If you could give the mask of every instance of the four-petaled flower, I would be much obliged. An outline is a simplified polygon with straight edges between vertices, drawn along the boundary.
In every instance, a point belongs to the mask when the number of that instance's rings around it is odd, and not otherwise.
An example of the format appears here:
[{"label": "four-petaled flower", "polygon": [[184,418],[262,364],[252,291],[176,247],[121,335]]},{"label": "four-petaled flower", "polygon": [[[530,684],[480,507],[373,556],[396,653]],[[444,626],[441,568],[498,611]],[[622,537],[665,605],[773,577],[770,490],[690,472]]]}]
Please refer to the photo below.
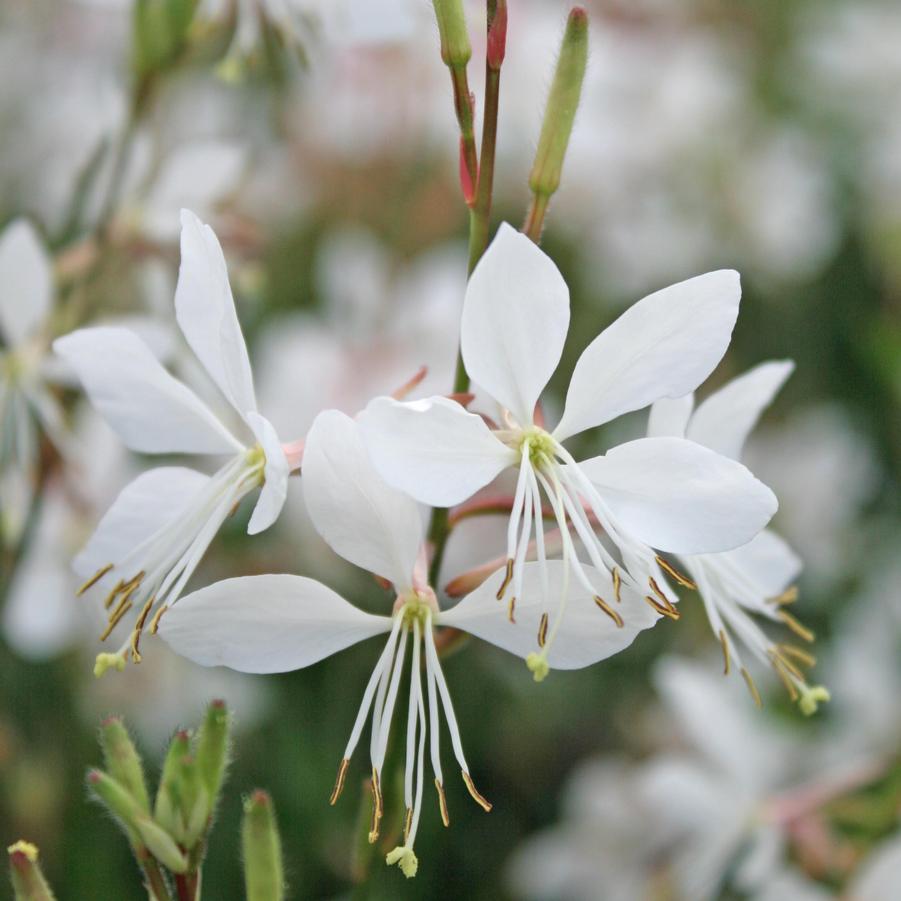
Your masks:
[{"label": "four-petaled flower", "polygon": [[[738,311],[740,290],[737,272],[712,272],[659,291],[637,303],[591,342],[575,365],[562,417],[553,432],[546,431],[535,411],[539,397],[560,361],[570,317],[568,288],[554,263],[530,240],[505,224],[473,273],[465,294],[461,330],[461,353],[469,376],[501,407],[499,424],[470,412],[454,401],[438,397],[404,404],[385,397],[372,401],[359,419],[375,466],[386,481],[425,503],[443,508],[462,502],[511,466],[519,472],[508,528],[507,565],[496,592],[499,601],[507,595],[510,620],[523,598],[525,563],[533,533],[539,569],[543,576],[544,609],[557,597],[552,623],[538,630],[538,647],[526,659],[537,680],[549,669],[549,650],[563,622],[569,594],[549,590],[543,526],[545,497],[563,538],[563,568],[584,591],[593,588],[575,544],[580,541],[593,568],[606,573],[614,588],[595,600],[615,622],[623,588],[629,586],[662,615],[678,616],[665,574],[687,586],[692,585],[657,552],[696,554],[727,550],[746,543],[765,526],[777,508],[775,496],[739,463],[681,437],[653,437],[627,442],[600,456],[577,462],[563,444],[570,437],[664,398],[687,395],[708,376],[726,351]],[[620,560],[615,558],[599,530],[619,549]]]},{"label": "four-petaled flower", "polygon": [[[756,703],[761,703],[758,690],[737,649],[735,637],[755,656],[776,671],[791,696],[808,716],[816,711],[818,703],[830,697],[825,687],[808,685],[801,667],[814,665],[814,656],[794,644],[774,644],[750,615],[754,614],[785,624],[804,641],[813,642],[813,634],[784,608],[798,597],[794,585],[803,564],[781,537],[767,528],[742,547],[718,554],[680,555],[680,560],[699,590],[712,630],[721,643],[726,675],[734,665],[739,669]],[[692,395],[672,400],[660,400],[652,406],[647,435],[685,437],[726,456],[738,460],[751,429],[794,369],[792,361],[772,361],[757,366],[709,396],[695,409]]]},{"label": "four-petaled flower", "polygon": [[116,653],[98,655],[95,673],[99,676],[111,666],[122,670],[128,657],[140,662],[139,640],[146,624],[155,629],[159,612],[177,599],[225,519],[247,493],[263,486],[247,528],[251,535],[266,529],[277,519],[285,500],[289,472],[299,467],[302,445],[281,445],[272,425],[257,411],[250,363],[235,309],[223,253],[213,230],[188,211],[182,211],[181,262],[175,300],[176,319],[191,349],[242,420],[238,438],[190,388],[170,375],[136,333],[121,327],[86,327],[56,340],[53,348],[73,367],[92,402],[130,449],[141,452],[229,455],[229,459],[211,478],[185,467],[158,467],[139,476],[120,493],[75,563],[76,571],[87,579],[79,594],[96,585],[105,591],[109,621],[101,639],[106,639],[131,609],[138,611],[131,634]]},{"label": "four-petaled flower", "polygon": [[[491,806],[475,788],[464,753],[449,690],[439,662],[434,633],[437,624],[464,630],[523,657],[531,645],[533,629],[519,623],[511,625],[497,612],[493,589],[487,582],[450,610],[440,611],[433,589],[427,584],[422,509],[413,499],[383,482],[372,467],[356,422],[335,410],[318,415],[305,441],[303,485],[305,500],[317,531],[340,556],[391,583],[395,598],[392,616],[364,613],[318,581],[295,575],[261,575],[224,580],[184,597],[160,620],[159,633],[178,653],[206,666],[225,665],[244,672],[271,673],[302,668],[376,634],[390,633],[367,686],[342,759],[331,802],[340,795],[352,755],[371,711],[370,749],[373,803],[370,842],[377,840],[382,812],[382,770],[408,645],[412,639],[404,785],[406,812],[403,844],[387,855],[409,878],[418,866],[413,846],[420,817],[424,782],[424,756],[428,731],[431,762],[442,821],[449,823],[439,745],[441,713],[449,728],[454,755],[469,793],[486,812]],[[578,669],[627,648],[639,631],[653,625],[658,616],[638,596],[623,587],[618,627],[596,607],[595,596],[613,591],[609,573],[584,567],[588,589],[571,591],[569,616],[560,630],[550,659],[556,667]],[[542,618],[543,594],[535,564],[526,564],[520,608],[524,617]],[[556,561],[544,573],[554,591],[565,591],[566,565]]]}]

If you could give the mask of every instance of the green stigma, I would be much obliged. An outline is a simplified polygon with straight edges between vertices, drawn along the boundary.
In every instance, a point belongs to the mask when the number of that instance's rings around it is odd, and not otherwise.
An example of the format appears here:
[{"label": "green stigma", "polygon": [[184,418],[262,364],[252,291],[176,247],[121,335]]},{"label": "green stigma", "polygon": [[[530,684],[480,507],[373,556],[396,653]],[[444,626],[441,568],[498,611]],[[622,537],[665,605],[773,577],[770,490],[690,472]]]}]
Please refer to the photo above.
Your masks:
[{"label": "green stigma", "polygon": [[407,879],[412,878],[416,876],[418,869],[418,860],[411,847],[403,846],[398,846],[386,855],[386,862],[389,866],[397,864]]},{"label": "green stigma", "polygon": [[798,703],[801,712],[806,716],[811,716],[817,712],[820,703],[825,703],[830,701],[831,697],[830,693],[826,687],[821,685],[811,687],[807,687],[802,690]]},{"label": "green stigma", "polygon": [[533,674],[534,681],[538,683],[542,682],[549,674],[550,668],[547,659],[546,654],[542,653],[530,652],[526,658],[526,664],[528,668]]}]

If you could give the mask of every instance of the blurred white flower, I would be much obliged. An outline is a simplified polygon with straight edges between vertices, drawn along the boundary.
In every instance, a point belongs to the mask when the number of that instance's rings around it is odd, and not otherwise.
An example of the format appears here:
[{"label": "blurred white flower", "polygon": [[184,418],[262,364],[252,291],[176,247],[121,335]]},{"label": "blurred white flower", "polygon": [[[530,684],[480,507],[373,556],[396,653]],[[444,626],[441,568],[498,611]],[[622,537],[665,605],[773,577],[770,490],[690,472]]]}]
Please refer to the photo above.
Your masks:
[{"label": "blurred white flower", "polygon": [[835,582],[863,552],[865,536],[859,527],[859,513],[877,485],[878,469],[873,452],[865,438],[837,405],[821,404],[800,409],[780,424],[761,428],[748,442],[746,460],[751,470],[773,488],[780,500],[780,509],[777,519],[779,529],[798,553],[805,565],[805,582],[813,598]]},{"label": "blurred white flower", "polygon": [[[404,404],[385,397],[372,401],[359,418],[374,462],[382,477],[424,503],[445,507],[464,501],[507,469],[518,469],[519,476],[509,518],[506,572],[496,594],[500,601],[509,589],[508,616],[513,621],[534,524],[539,571],[546,565],[542,493],[547,497],[563,539],[563,567],[583,589],[592,591],[569,529],[583,545],[595,569],[611,574],[613,594],[594,597],[598,608],[616,623],[622,585],[645,597],[658,613],[676,615],[656,551],[695,553],[726,549],[748,542],[775,512],[775,497],[739,464],[684,439],[652,438],[625,443],[602,456],[577,463],[561,443],[568,438],[667,396],[681,396],[704,380],[725,352],[737,314],[740,291],[736,272],[710,273],[644,298],[592,342],[575,365],[562,418],[552,433],[545,430],[535,405],[559,362],[569,323],[569,291],[554,263],[526,237],[504,224],[474,272],[466,289],[461,330],[461,352],[468,374],[499,404],[502,424],[493,425],[442,396]],[[565,613],[567,595],[564,589],[549,632],[550,593],[537,630],[537,648],[526,660],[538,680],[548,673],[548,653]],[[594,530],[599,525],[622,553],[620,565]]]},{"label": "blurred white flower", "polygon": [[896,833],[872,851],[855,872],[847,888],[844,896],[851,901],[894,901],[901,885],[901,833]]},{"label": "blurred white flower", "polygon": [[37,480],[41,437],[45,435],[61,454],[67,452],[69,442],[61,409],[50,387],[54,374],[48,365],[50,320],[53,301],[53,275],[51,262],[36,231],[28,221],[19,219],[13,222],[0,234],[0,386],[0,542],[8,546],[17,545],[25,526]]},{"label": "blurred white flower", "polygon": [[123,490],[74,564],[77,572],[88,579],[79,594],[98,584],[107,593],[105,606],[110,612],[104,640],[133,607],[139,609],[131,634],[115,654],[99,654],[95,671],[99,675],[111,666],[122,669],[129,656],[140,662],[139,639],[155,608],[159,613],[179,596],[223,522],[242,498],[257,487],[262,488],[247,529],[251,535],[267,529],[277,518],[285,501],[289,472],[300,467],[301,445],[282,445],[272,425],[257,412],[251,368],[232,297],[224,256],[214,233],[190,212],[182,211],[182,260],[175,300],[177,320],[191,348],[242,421],[242,439],[237,438],[189,388],[169,375],[139,336],[124,328],[102,327],[82,329],[55,341],[54,348],[76,371],[93,403],[131,449],[147,453],[229,454],[230,459],[212,478],[182,467],[161,467],[142,474]]},{"label": "blurred white flower", "polygon": [[[475,789],[463,751],[455,714],[435,646],[433,624],[460,628],[523,657],[531,643],[531,630],[509,624],[498,614],[492,590],[478,589],[449,611],[441,612],[426,576],[423,511],[413,499],[383,483],[373,469],[355,422],[336,410],[319,414],[308,435],[304,456],[304,495],[314,523],[327,543],[342,557],[391,583],[396,596],[392,617],[361,612],[323,584],[300,576],[268,575],[225,580],[182,598],[160,622],[159,634],[178,652],[205,666],[226,665],[244,672],[271,673],[305,667],[362,640],[386,632],[390,635],[368,684],[342,760],[331,802],[335,803],[342,790],[351,757],[372,709],[371,763],[372,767],[373,811],[369,842],[377,841],[382,813],[381,777],[408,640],[412,636],[412,665],[407,724],[405,790],[406,814],[403,845],[388,854],[388,863],[398,863],[407,877],[415,875],[418,863],[413,849],[422,803],[426,730],[425,693],[428,698],[431,759],[443,822],[449,824],[439,750],[440,716],[443,711],[463,780],[475,801],[487,811],[491,806]],[[594,587],[572,595],[569,622],[562,629],[552,657],[555,666],[583,667],[620,651],[656,619],[637,596],[624,595],[620,629],[596,614],[592,595],[611,588],[607,574],[591,571]],[[520,609],[536,614],[542,601],[534,568],[527,576]],[[557,565],[549,573],[554,591],[565,577]],[[425,653],[425,691],[421,684],[421,653]]]},{"label": "blurred white flower", "polygon": [[[813,634],[783,607],[798,597],[794,584],[802,568],[801,560],[774,531],[764,530],[743,546],[720,554],[680,555],[680,559],[701,596],[712,631],[721,643],[726,675],[737,665],[758,705],[761,700],[751,674],[744,665],[735,638],[764,665],[772,667],[804,714],[812,714],[829,695],[822,686],[809,686],[801,667],[814,665],[813,655],[795,645],[773,643],[751,614],[785,624],[804,641],[813,641]],[[795,367],[792,361],[772,361],[755,367],[706,398],[695,410],[693,396],[658,401],[651,409],[647,435],[685,437],[732,459],[740,459],[747,437]]]}]

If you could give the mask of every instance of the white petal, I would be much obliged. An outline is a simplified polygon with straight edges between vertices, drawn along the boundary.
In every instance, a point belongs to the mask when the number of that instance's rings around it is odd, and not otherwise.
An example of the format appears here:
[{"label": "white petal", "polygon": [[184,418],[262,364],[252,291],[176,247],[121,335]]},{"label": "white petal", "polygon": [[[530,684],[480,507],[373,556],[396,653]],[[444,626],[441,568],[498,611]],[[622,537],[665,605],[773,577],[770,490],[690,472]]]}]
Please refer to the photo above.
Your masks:
[{"label": "white petal", "polygon": [[803,567],[802,561],[782,538],[769,529],[764,529],[748,543],[723,554],[735,566],[746,575],[751,583],[759,586],[764,597],[776,597],[793,584],[799,576]]},{"label": "white petal", "polygon": [[56,340],[52,346],[75,370],[93,404],[131,450],[152,453],[232,453],[243,448],[209,409],[190,389],[167,372],[140,338],[128,330],[114,327],[83,328]]},{"label": "white petal", "polygon": [[252,376],[247,350],[237,317],[224,256],[215,233],[188,210],[181,210],[181,260],[175,298],[177,321],[193,351],[226,397],[242,417],[256,408]]},{"label": "white petal", "polygon": [[854,901],[892,901],[896,898],[901,879],[901,832],[896,834],[882,843],[868,856],[855,872],[849,888],[848,898]]},{"label": "white petal", "polygon": [[503,406],[511,411],[521,425],[532,424],[537,399],[559,363],[569,324],[569,291],[557,267],[531,240],[504,223],[472,274],[465,295],[461,326],[461,352],[469,376]]},{"label": "white petal", "polygon": [[695,389],[713,370],[727,349],[736,320],[741,292],[738,273],[731,270],[721,270],[696,277],[651,294],[628,309],[586,348],[576,365],[567,395],[564,414],[554,433],[559,440],[611,420],[625,413],[643,408],[664,397],[682,397]]},{"label": "white petal", "polygon": [[11,223],[0,236],[0,333],[9,347],[15,347],[29,338],[46,319],[49,313],[52,297],[52,271],[50,261],[41,241],[33,227],[27,220],[19,219]]},{"label": "white petal", "polygon": [[692,393],[679,398],[665,398],[658,400],[652,405],[649,416],[647,431],[647,437],[685,437],[685,433],[694,404],[694,397]]},{"label": "white petal", "polygon": [[496,439],[481,417],[467,412],[455,402],[439,396],[405,404],[383,396],[372,401],[358,419],[368,451],[377,470],[386,481],[425,504],[446,507],[462,502],[490,482],[504,469],[516,463],[516,453]]},{"label": "white petal", "polygon": [[581,462],[580,467],[600,491],[620,527],[633,537],[658,550],[689,554],[707,553],[726,550],[745,544],[768,523],[778,507],[775,495],[742,465],[685,439],[673,438],[646,438],[629,442],[612,449],[606,455]]},{"label": "white petal", "polygon": [[264,575],[230,579],[216,583],[180,599],[160,620],[159,633],[175,651],[203,666],[226,666],[243,672],[258,673],[286,672],[307,666],[367,638],[390,630],[391,618],[370,615],[354,607],[330,589],[315,580],[291,575]]},{"label": "white petal", "polygon": [[[594,600],[570,574],[568,599],[563,620],[549,651],[548,661],[552,668],[575,669],[600,661],[628,647],[640,631],[652,626],[659,618],[649,606],[634,593],[621,589],[622,602],[617,605],[611,580],[607,573],[585,565],[584,570],[598,594],[622,616],[625,624],[621,629],[596,604]],[[549,613],[551,630],[562,593],[565,567],[562,560],[547,561],[549,602],[544,601],[539,563],[525,563],[522,598],[516,598],[515,623],[509,623],[505,605],[497,601],[496,592],[505,571],[500,569],[454,607],[440,614],[439,624],[461,629],[521,657],[538,650],[537,635],[542,613]]]},{"label": "white petal", "polygon": [[104,515],[97,528],[85,547],[74,560],[73,567],[78,575],[87,578],[109,563],[118,563],[132,550],[166,524],[177,520],[190,505],[193,498],[205,488],[209,480],[206,475],[184,467],[159,467],[141,474],[124,488]]},{"label": "white petal", "polygon": [[412,498],[385,483],[376,472],[367,453],[360,430],[351,418],[335,410],[319,413],[307,436],[303,460],[302,479],[306,503],[315,528],[323,538],[337,553],[356,565],[391,581],[399,592],[411,588],[413,570],[423,539],[423,521],[421,508]]},{"label": "white petal", "polygon": [[257,413],[250,411],[247,415],[247,422],[264,452],[265,456],[264,476],[265,480],[248,525],[248,534],[258,534],[271,526],[279,516],[286,500],[289,466],[277,434],[270,422]]},{"label": "white petal", "polygon": [[746,440],[764,410],[770,403],[794,369],[793,361],[772,361],[760,365],[730,382],[700,404],[691,419],[686,434],[689,439],[734,459],[739,459]]}]

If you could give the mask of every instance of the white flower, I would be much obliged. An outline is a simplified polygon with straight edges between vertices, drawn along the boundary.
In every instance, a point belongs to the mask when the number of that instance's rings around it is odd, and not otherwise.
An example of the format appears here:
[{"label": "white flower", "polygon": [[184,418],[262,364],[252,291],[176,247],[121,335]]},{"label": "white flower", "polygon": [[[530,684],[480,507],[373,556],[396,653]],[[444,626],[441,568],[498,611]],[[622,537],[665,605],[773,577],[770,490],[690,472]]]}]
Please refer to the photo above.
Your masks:
[{"label": "white flower", "polygon": [[[562,419],[551,433],[535,417],[536,402],[559,362],[569,323],[569,291],[554,263],[528,239],[504,224],[469,281],[462,316],[461,351],[468,373],[501,407],[501,424],[493,427],[452,401],[438,397],[406,404],[380,397],[371,403],[360,419],[375,466],[388,482],[432,506],[450,506],[466,499],[509,467],[518,467],[519,474],[508,530],[507,570],[496,596],[509,594],[510,616],[521,597],[525,558],[534,527],[539,568],[545,570],[542,500],[543,493],[563,536],[564,569],[583,590],[592,588],[569,528],[583,545],[593,567],[609,574],[615,589],[599,602],[615,622],[622,584],[632,588],[663,614],[677,616],[663,573],[686,582],[653,551],[692,553],[718,551],[744,544],[763,528],[777,508],[774,496],[741,465],[683,438],[649,438],[628,442],[596,458],[577,463],[564,446],[565,439],[665,397],[678,397],[692,390],[709,374],[725,352],[737,314],[740,293],[737,273],[724,271],[704,275],[653,294],[633,306],[589,345],[575,366]],[[563,592],[547,641],[527,661],[539,680],[548,672],[548,649],[562,621],[568,597]],[[595,531],[598,526],[621,551],[618,562]]]},{"label": "white flower", "polygon": [[34,228],[26,220],[15,220],[0,235],[0,395],[0,541],[11,546],[19,541],[30,508],[36,481],[42,433],[51,439],[58,451],[65,451],[68,442],[60,408],[48,385],[52,374],[47,366],[48,334],[53,292],[53,280],[51,263]]},{"label": "white flower", "polygon": [[[370,710],[373,807],[370,841],[377,840],[382,809],[382,769],[408,645],[412,637],[412,663],[407,721],[405,788],[406,816],[403,845],[388,855],[388,863],[398,863],[407,876],[415,875],[417,862],[413,849],[422,803],[426,733],[442,819],[447,826],[448,818],[439,743],[442,712],[449,728],[454,755],[469,793],[487,811],[491,805],[476,791],[464,753],[449,690],[440,666],[434,634],[436,624],[463,629],[518,655],[526,655],[536,626],[547,626],[537,572],[528,570],[516,626],[497,616],[493,589],[482,586],[449,611],[440,611],[432,588],[425,581],[423,509],[408,496],[382,482],[373,469],[355,422],[334,409],[319,414],[306,439],[303,486],[307,505],[319,533],[340,556],[392,583],[396,596],[392,616],[376,616],[359,610],[320,582],[294,575],[265,575],[224,580],[185,597],[159,620],[159,633],[176,651],[205,666],[225,665],[245,672],[272,673],[305,667],[369,637],[386,633],[390,635],[370,678],[342,760],[331,802],[340,796],[352,754],[361,737]],[[591,589],[572,593],[570,614],[550,657],[556,667],[579,668],[609,656],[628,646],[639,631],[654,624],[656,616],[637,596],[624,591],[619,629],[595,607],[593,595],[612,591],[610,576],[590,569]],[[553,587],[558,592],[567,575],[559,562],[547,571]]]},{"label": "white flower", "polygon": [[115,654],[99,654],[95,671],[99,675],[111,666],[122,669],[128,657],[140,662],[139,639],[154,612],[178,597],[224,520],[247,493],[263,486],[248,526],[249,534],[261,532],[276,520],[284,503],[289,472],[299,466],[301,448],[298,444],[282,446],[273,427],[257,410],[248,355],[237,317],[221,248],[212,230],[188,211],[182,211],[182,259],[175,299],[177,321],[191,348],[243,422],[237,438],[189,388],[168,374],[144,342],[132,331],[119,327],[84,328],[56,340],[53,348],[74,368],[92,402],[130,449],[146,453],[227,454],[228,460],[212,478],[182,467],[161,467],[142,474],[122,491],[75,562],[76,571],[87,579],[81,592],[97,585],[107,591],[105,605],[110,614],[104,640],[132,608],[138,611],[131,635]]},{"label": "white flower", "polygon": [[[804,714],[814,713],[820,701],[828,700],[829,694],[822,686],[809,686],[800,667],[814,665],[815,659],[805,650],[794,645],[774,643],[754,621],[752,614],[785,624],[804,641],[811,642],[814,636],[783,607],[798,597],[793,585],[801,570],[801,561],[785,542],[771,530],[764,530],[743,546],[720,554],[680,555],[680,559],[700,592],[711,627],[721,644],[726,675],[736,664],[757,704],[761,703],[758,691],[737,647],[736,636],[748,651],[776,671],[793,700],[797,700]],[[792,361],[773,361],[759,365],[711,395],[693,411],[693,396],[656,402],[652,408],[648,428],[648,435],[685,437],[735,460],[740,456],[746,440],[760,416],[794,369]]]}]

